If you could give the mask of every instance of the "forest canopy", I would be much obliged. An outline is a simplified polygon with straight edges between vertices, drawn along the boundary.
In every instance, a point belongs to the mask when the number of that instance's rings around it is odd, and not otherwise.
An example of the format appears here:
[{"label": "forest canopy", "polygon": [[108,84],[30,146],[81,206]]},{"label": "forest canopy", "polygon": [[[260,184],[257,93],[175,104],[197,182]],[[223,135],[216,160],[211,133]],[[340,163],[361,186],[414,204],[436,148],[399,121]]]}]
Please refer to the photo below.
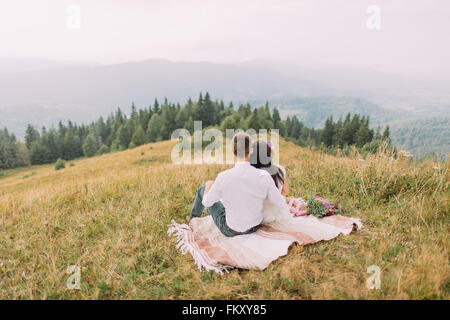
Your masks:
[{"label": "forest canopy", "polygon": [[382,140],[390,142],[390,135],[388,125],[382,133],[378,127],[376,131],[370,127],[368,116],[348,113],[344,119],[340,118],[334,122],[332,115],[326,119],[324,127],[320,129],[308,128],[295,116],[282,120],[277,107],[270,109],[268,102],[263,106],[252,108],[250,104],[242,104],[235,108],[232,102],[226,106],[223,101],[213,101],[207,91],[204,97],[201,92],[197,101],[188,100],[184,105],[169,103],[166,98],[161,105],[156,98],[153,104],[138,110],[133,102],[131,106],[131,111],[128,116],[119,108],[105,118],[101,117],[89,124],[78,125],[69,120],[67,124],[60,122],[57,127],[48,129],[44,127],[39,130],[31,125],[27,126],[24,144],[6,129],[0,130],[0,168],[7,169],[34,164],[54,163],[57,159],[69,160],[84,156],[89,157],[136,147],[146,143],[170,139],[172,132],[179,128],[186,128],[192,135],[194,128],[194,121],[202,121],[203,128],[214,126],[225,132],[226,129],[279,129],[281,136],[302,146],[321,146],[330,151],[351,146],[370,152],[376,152]]}]

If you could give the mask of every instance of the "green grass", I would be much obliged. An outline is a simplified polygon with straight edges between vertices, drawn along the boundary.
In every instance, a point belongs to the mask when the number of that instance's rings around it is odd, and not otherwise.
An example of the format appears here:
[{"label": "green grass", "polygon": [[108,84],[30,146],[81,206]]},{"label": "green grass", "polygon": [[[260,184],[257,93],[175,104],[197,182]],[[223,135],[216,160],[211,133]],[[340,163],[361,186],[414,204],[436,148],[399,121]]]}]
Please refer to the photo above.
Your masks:
[{"label": "green grass", "polygon": [[[307,246],[294,245],[286,256],[280,258],[263,271],[234,270],[222,276],[214,273],[199,272],[190,255],[181,255],[175,247],[175,240],[167,235],[167,227],[172,218],[181,223],[190,210],[196,190],[201,183],[214,177],[228,166],[218,165],[174,165],[170,163],[170,152],[174,142],[166,141],[87,159],[78,159],[75,167],[54,171],[53,164],[5,171],[0,180],[0,298],[5,299],[296,299],[450,299],[449,245],[448,164],[437,164],[430,161],[413,163],[405,159],[395,160],[384,154],[373,155],[362,162],[357,158],[335,157],[295,146],[291,143],[281,142],[280,163],[286,167],[292,195],[306,197],[317,194],[341,205],[345,215],[362,218],[363,230],[325,242]],[[81,290],[67,290],[65,269],[71,265],[81,266]],[[366,288],[367,269],[371,264],[381,267],[381,290],[370,290]]]}]

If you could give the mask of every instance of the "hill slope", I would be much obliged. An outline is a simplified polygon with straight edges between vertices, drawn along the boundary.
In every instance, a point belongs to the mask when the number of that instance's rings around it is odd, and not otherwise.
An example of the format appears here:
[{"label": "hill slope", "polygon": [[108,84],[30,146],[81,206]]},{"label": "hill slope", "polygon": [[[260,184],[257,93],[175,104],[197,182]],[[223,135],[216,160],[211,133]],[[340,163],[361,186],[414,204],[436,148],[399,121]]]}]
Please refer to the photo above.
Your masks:
[{"label": "hill slope", "polygon": [[431,152],[435,152],[445,159],[450,152],[450,116],[442,116],[438,117],[423,118],[411,120],[405,120],[392,123],[391,129],[394,144],[400,148],[408,150],[418,156],[425,156]]},{"label": "hill slope", "polygon": [[[170,153],[174,142],[164,141],[117,153],[73,161],[75,166],[56,171],[49,165],[4,172],[0,180],[0,276],[2,287],[0,298],[32,298],[83,299],[103,298],[120,299],[195,298],[278,299],[366,298],[371,299],[450,298],[448,256],[450,247],[448,233],[448,205],[445,194],[448,190],[448,163],[438,168],[432,161],[416,165],[379,155],[362,162],[357,158],[338,158],[301,148],[286,142],[281,143],[280,161],[287,169],[292,195],[304,197],[316,193],[341,204],[347,215],[361,218],[365,226],[362,231],[310,246],[293,246],[287,255],[269,266],[265,271],[232,271],[224,276],[198,272],[189,255],[183,256],[175,249],[174,240],[167,236],[167,226],[173,218],[180,223],[189,212],[196,188],[204,181],[212,178],[227,166],[217,165],[176,166],[170,163]],[[81,266],[81,290],[68,290],[65,285],[68,276],[65,272],[69,265]],[[366,289],[367,267],[375,264],[382,269],[380,290]]]},{"label": "hill slope", "polygon": [[370,116],[371,121],[371,125],[384,125],[399,115],[397,112],[387,110],[366,100],[358,98],[345,96],[319,96],[317,97],[299,98],[281,102],[280,110],[283,117],[292,116],[296,115],[306,126],[316,128],[324,126],[325,120],[329,115],[332,115],[336,121],[340,116],[344,119],[347,113],[366,115]]}]

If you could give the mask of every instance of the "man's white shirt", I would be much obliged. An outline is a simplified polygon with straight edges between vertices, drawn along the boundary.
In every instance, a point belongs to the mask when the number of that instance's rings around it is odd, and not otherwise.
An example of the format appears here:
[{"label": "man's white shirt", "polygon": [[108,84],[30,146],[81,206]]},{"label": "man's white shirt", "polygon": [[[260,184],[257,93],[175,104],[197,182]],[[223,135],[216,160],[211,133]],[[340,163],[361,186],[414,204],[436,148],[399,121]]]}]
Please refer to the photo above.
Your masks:
[{"label": "man's white shirt", "polygon": [[263,219],[262,211],[263,207],[263,203],[265,199],[272,203],[276,206],[284,209],[287,205],[284,198],[275,184],[272,178],[268,172],[251,166],[249,162],[244,161],[237,162],[233,168],[219,173],[213,185],[207,194],[203,198],[202,203],[205,207],[209,207],[220,200],[224,204],[225,210],[226,224],[232,229],[239,232],[244,232],[261,223]]}]

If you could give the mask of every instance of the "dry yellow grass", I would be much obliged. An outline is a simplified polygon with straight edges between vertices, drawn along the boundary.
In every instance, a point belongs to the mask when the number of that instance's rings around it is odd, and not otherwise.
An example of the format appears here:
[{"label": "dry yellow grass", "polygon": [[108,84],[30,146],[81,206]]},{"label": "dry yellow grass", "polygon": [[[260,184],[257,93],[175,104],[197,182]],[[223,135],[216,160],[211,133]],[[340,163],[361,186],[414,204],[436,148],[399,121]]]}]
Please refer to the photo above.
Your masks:
[{"label": "dry yellow grass", "polygon": [[[213,165],[173,165],[170,161],[170,152],[174,143],[167,141],[144,146],[118,153],[74,161],[75,165],[56,172],[52,165],[33,167],[7,172],[0,180],[0,299],[223,299],[395,299],[450,298],[448,174],[448,165],[429,162],[415,164],[402,160],[395,161],[382,153],[361,161],[357,158],[334,157],[298,147],[291,143],[281,142],[280,163],[286,166],[291,186],[291,194],[305,197],[317,193],[341,205],[347,215],[361,218],[365,226],[364,230],[310,246],[293,246],[288,253],[263,271],[234,270],[223,276],[198,271],[189,255],[181,255],[175,248],[173,239],[168,237],[166,231],[171,219],[182,221],[189,212],[196,188],[204,181],[212,178],[227,166]],[[381,268],[381,290],[370,290],[366,288],[367,267],[374,264]],[[70,290],[66,287],[68,265],[81,266],[81,290]]]}]

